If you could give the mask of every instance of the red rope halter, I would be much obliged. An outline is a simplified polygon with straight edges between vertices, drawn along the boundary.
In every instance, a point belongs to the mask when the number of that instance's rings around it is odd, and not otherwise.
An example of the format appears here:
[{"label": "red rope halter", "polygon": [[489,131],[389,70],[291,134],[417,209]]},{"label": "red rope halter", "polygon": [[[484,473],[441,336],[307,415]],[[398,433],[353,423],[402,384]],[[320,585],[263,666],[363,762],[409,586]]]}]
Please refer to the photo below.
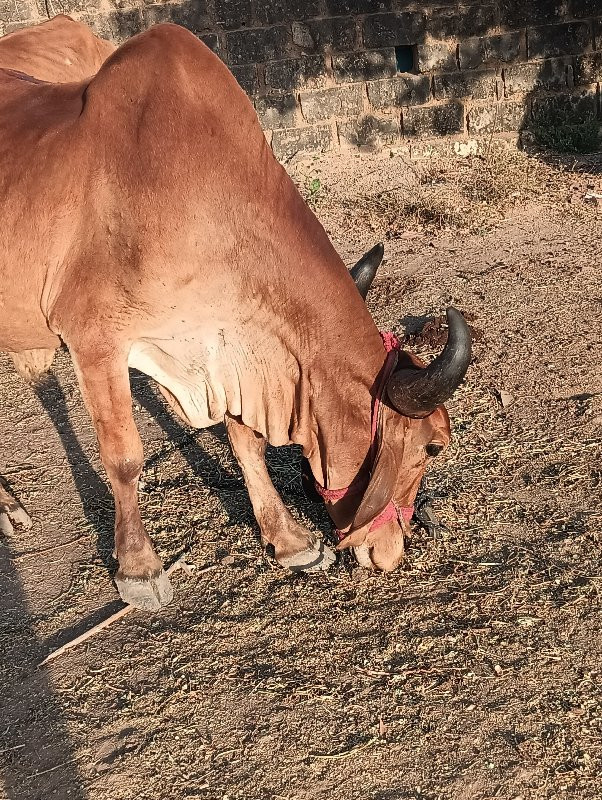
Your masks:
[{"label": "red rope halter", "polygon": [[[381,336],[387,356],[378,387],[372,404],[371,423],[371,437],[369,458],[370,462],[369,475],[358,476],[348,487],[337,489],[328,489],[323,487],[316,481],[315,486],[317,493],[327,502],[333,503],[349,495],[353,495],[363,492],[367,486],[377,453],[378,445],[377,437],[379,416],[383,393],[397,362],[398,353],[401,348],[398,338],[392,332],[381,332]],[[398,507],[392,499],[385,508],[372,522],[369,530],[374,531],[391,521],[397,519],[409,522],[414,514],[414,506]],[[338,530],[336,530],[340,541],[347,535]]]}]

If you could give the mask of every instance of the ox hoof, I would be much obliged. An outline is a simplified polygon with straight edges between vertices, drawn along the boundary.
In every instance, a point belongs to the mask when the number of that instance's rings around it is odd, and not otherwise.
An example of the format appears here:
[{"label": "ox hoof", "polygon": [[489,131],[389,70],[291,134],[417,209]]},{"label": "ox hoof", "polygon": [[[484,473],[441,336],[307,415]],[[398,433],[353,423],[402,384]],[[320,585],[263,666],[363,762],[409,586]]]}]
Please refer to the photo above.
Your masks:
[{"label": "ox hoof", "polygon": [[278,563],[282,566],[294,572],[305,572],[307,573],[327,570],[336,561],[336,554],[331,548],[324,544],[323,540],[317,540],[314,546],[286,557],[277,558]]},{"label": "ox hoof", "polygon": [[14,505],[4,507],[0,509],[0,533],[7,535],[13,534],[14,526],[28,531],[32,526],[32,520],[20,504],[15,503]]},{"label": "ox hoof", "polygon": [[146,579],[124,577],[118,572],[115,576],[114,580],[122,600],[126,603],[144,611],[156,611],[171,602],[173,598],[173,592],[170,581],[166,573],[162,570],[157,576]]}]

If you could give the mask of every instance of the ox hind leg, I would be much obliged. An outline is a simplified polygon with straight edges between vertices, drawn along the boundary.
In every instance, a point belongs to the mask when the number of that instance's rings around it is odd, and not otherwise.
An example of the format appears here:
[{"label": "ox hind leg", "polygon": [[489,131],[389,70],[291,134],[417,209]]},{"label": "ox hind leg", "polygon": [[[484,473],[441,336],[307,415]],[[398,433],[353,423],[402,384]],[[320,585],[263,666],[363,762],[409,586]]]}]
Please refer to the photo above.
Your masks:
[{"label": "ox hind leg", "polygon": [[[55,351],[51,349],[38,349],[34,350],[28,350],[10,354],[17,371],[25,380],[33,384],[37,383],[51,366]],[[0,484],[0,532],[6,535],[12,533],[14,524],[26,530],[32,527],[32,520],[18,501]]]},{"label": "ox hind leg", "polygon": [[273,545],[276,558],[279,564],[294,571],[302,571],[309,572],[326,569],[336,560],[333,551],[306,529],[296,522],[282,501],[273,485],[268,473],[265,462],[266,441],[263,437],[233,417],[226,416],[226,426],[230,442],[236,458],[241,467],[255,515],[260,528],[263,540]]},{"label": "ox hind leg", "polygon": [[132,402],[126,353],[118,347],[111,349],[110,345],[96,342],[90,346],[78,346],[70,348],[85,403],[96,430],[101,458],[109,479],[115,500],[115,555],[120,565],[114,579],[121,597],[127,603],[144,610],[156,610],[172,600],[172,590],[168,578],[144,528],[139,511],[137,494],[139,477],[143,466],[143,448],[132,414]]}]

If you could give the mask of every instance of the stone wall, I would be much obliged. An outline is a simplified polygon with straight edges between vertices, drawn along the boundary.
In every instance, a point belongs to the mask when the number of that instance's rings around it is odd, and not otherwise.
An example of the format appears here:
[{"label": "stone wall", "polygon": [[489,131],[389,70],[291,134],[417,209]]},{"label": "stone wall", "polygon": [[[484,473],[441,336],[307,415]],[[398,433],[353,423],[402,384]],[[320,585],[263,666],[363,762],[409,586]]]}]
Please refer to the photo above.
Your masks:
[{"label": "stone wall", "polygon": [[457,152],[465,152],[493,135],[512,136],[528,124],[531,111],[548,106],[570,108],[580,120],[600,116],[600,84],[602,80],[602,0],[187,0],[160,3],[141,0],[0,0],[0,33],[64,12],[87,22],[99,34],[118,42],[157,22],[172,21],[190,28],[226,62],[253,102],[278,158],[285,161],[299,152],[326,150],[337,146],[366,147],[392,146],[406,148],[413,156],[427,153],[434,140]]}]

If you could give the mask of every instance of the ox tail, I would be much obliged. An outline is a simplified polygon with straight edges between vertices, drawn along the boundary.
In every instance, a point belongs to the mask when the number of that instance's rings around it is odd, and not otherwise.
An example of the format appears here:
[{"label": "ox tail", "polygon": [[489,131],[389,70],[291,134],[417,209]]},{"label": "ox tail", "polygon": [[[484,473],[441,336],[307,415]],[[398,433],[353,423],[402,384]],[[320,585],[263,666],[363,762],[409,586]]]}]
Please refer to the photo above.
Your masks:
[{"label": "ox tail", "polygon": [[35,385],[42,383],[45,375],[50,368],[54,357],[55,349],[35,349],[22,351],[18,353],[11,353],[12,360],[18,373],[28,382]]}]

